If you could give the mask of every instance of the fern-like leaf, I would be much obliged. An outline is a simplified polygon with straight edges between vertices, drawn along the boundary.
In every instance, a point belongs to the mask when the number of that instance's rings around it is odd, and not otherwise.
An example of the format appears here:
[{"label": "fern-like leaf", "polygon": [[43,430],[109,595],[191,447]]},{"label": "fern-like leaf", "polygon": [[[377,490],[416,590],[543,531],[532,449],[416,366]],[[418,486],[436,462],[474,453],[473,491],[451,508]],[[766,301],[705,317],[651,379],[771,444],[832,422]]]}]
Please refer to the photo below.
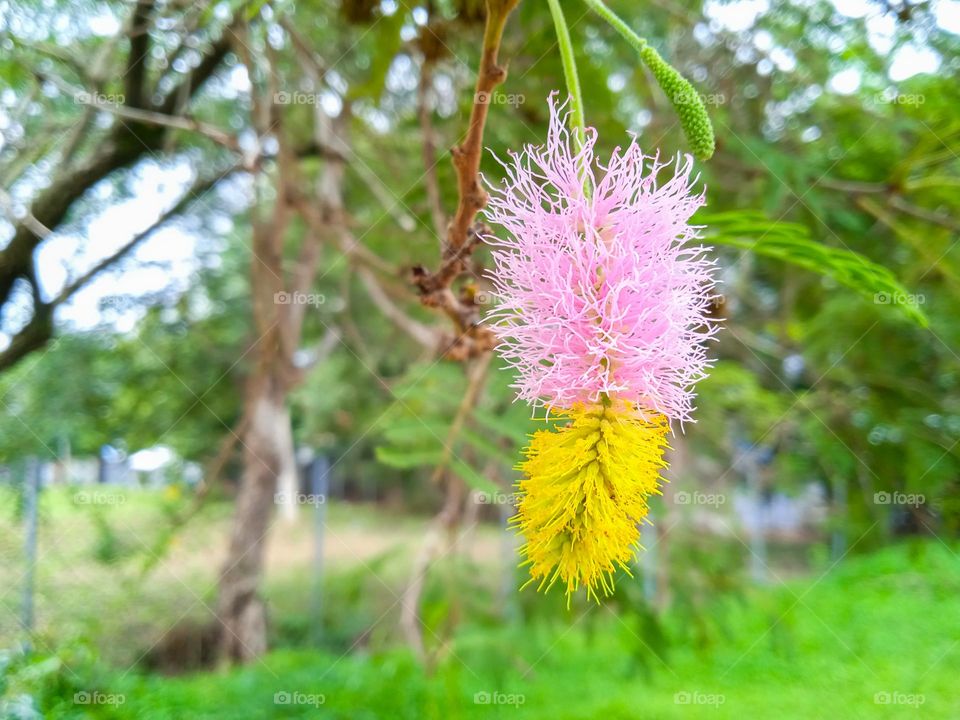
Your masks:
[{"label": "fern-like leaf", "polygon": [[916,303],[908,301],[912,297],[889,269],[851,250],[831,247],[812,238],[807,227],[797,223],[772,220],[761,213],[750,211],[731,212],[696,216],[696,222],[707,227],[705,239],[709,244],[730,246],[792,264],[833,279],[873,301],[896,308],[912,321],[923,327],[927,327],[927,319]]}]

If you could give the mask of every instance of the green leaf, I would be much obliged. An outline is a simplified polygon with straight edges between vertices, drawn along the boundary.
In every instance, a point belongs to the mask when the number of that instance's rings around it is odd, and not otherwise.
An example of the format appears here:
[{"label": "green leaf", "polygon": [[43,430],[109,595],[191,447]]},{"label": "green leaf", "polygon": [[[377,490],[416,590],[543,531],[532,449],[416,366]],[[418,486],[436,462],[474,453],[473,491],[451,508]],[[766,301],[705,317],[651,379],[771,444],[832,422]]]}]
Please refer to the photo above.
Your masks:
[{"label": "green leaf", "polygon": [[440,449],[419,451],[400,448],[379,446],[374,450],[378,461],[388,466],[399,469],[410,469],[438,464],[442,458],[442,453]]},{"label": "green leaf", "polygon": [[403,44],[401,30],[408,16],[406,12],[398,11],[390,15],[379,18],[361,38],[358,42],[362,51],[368,52],[370,65],[366,80],[352,88],[349,94],[351,99],[370,98],[378,104],[386,83],[386,78],[392,63]]},{"label": "green leaf", "polygon": [[898,301],[912,296],[889,269],[851,250],[831,247],[813,239],[806,226],[790,222],[772,220],[760,213],[749,211],[731,212],[696,216],[695,221],[708,227],[705,239],[712,244],[730,246],[789,263],[831,278],[875,302],[896,308],[912,321],[922,327],[928,326],[927,318],[915,303]]},{"label": "green leaf", "polygon": [[444,438],[450,427],[440,419],[429,417],[425,419],[421,417],[410,417],[404,416],[392,421],[384,431],[384,437],[393,445],[425,447],[441,446],[441,441],[436,438]]},{"label": "green leaf", "polygon": [[516,445],[521,446],[525,444],[534,427],[534,422],[529,418],[530,412],[526,406],[516,406],[523,415],[496,413],[490,412],[482,408],[475,408],[471,414],[471,419],[481,430],[485,430],[490,437],[498,437],[510,440]]}]

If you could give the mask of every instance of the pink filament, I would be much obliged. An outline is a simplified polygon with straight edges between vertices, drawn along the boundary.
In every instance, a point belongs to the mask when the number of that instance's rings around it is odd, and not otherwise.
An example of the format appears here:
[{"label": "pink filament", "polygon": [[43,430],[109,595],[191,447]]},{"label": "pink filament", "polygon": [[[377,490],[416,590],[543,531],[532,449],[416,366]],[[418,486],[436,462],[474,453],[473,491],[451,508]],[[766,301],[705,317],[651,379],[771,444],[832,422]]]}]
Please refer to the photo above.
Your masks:
[{"label": "pink filament", "polygon": [[[718,329],[708,314],[712,297],[714,265],[698,242],[698,228],[688,224],[692,215],[704,202],[704,192],[693,193],[692,158],[678,156],[674,162],[659,162],[659,156],[644,156],[634,139],[626,150],[615,149],[606,168],[593,158],[596,131],[589,129],[582,150],[573,152],[562,115],[550,97],[551,117],[546,147],[527,146],[522,153],[512,153],[502,185],[491,187],[486,218],[507,230],[507,239],[489,236],[495,267],[491,275],[498,303],[487,317],[499,339],[501,356],[517,371],[517,396],[531,403],[568,408],[579,402],[596,403],[604,392],[681,422],[688,421],[693,407],[693,385],[704,376],[708,364],[704,344]],[[669,178],[660,184],[657,176],[667,169]],[[584,178],[593,192],[584,192]]]}]

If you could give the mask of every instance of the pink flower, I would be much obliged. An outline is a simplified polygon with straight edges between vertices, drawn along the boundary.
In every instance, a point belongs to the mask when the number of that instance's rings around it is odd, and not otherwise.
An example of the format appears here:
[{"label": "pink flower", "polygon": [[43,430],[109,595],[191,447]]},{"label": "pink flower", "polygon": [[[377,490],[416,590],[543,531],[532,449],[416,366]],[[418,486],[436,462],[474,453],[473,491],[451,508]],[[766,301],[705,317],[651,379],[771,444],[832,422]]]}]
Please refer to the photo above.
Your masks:
[{"label": "pink flower", "polygon": [[531,403],[568,409],[578,403],[596,404],[604,393],[634,403],[639,410],[653,411],[682,422],[691,419],[693,387],[708,366],[704,344],[717,330],[707,314],[714,284],[713,267],[688,220],[704,202],[704,192],[693,193],[692,160],[688,155],[669,163],[643,154],[634,140],[624,152],[616,147],[606,167],[593,157],[596,132],[589,128],[582,150],[574,153],[563,118],[551,96],[547,147],[527,146],[522,153],[511,153],[502,185],[491,187],[486,219],[505,228],[508,238],[488,237],[496,267],[491,275],[499,303],[488,317],[500,341],[500,355],[518,371],[517,396]]}]

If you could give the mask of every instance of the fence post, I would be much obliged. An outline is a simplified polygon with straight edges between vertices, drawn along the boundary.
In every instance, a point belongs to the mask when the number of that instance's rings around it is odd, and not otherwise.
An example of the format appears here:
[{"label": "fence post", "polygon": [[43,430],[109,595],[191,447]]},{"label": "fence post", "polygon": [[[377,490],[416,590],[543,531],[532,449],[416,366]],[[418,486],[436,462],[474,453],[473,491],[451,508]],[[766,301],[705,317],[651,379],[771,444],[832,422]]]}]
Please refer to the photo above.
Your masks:
[{"label": "fence post", "polygon": [[768,581],[768,567],[766,535],[766,504],[763,494],[757,450],[751,447],[744,459],[744,471],[746,476],[748,492],[755,511],[754,524],[749,528],[750,572],[752,580],[756,583],[763,584]]},{"label": "fence post", "polygon": [[30,644],[29,636],[34,630],[34,599],[35,569],[37,556],[38,496],[40,487],[41,464],[36,456],[27,459],[25,466],[24,486],[25,554],[26,568],[24,578],[22,608],[22,624],[28,635],[26,645],[29,650]]},{"label": "fence post", "polygon": [[326,519],[326,506],[329,496],[329,477],[330,465],[326,457],[322,455],[318,455],[313,458],[308,467],[311,500],[314,508],[314,557],[313,614],[314,619],[313,638],[318,645],[322,637],[324,535]]},{"label": "fence post", "polygon": [[833,530],[831,534],[831,560],[838,561],[847,553],[847,544],[846,531],[848,516],[847,482],[846,477],[836,473],[831,479],[833,508]]}]

